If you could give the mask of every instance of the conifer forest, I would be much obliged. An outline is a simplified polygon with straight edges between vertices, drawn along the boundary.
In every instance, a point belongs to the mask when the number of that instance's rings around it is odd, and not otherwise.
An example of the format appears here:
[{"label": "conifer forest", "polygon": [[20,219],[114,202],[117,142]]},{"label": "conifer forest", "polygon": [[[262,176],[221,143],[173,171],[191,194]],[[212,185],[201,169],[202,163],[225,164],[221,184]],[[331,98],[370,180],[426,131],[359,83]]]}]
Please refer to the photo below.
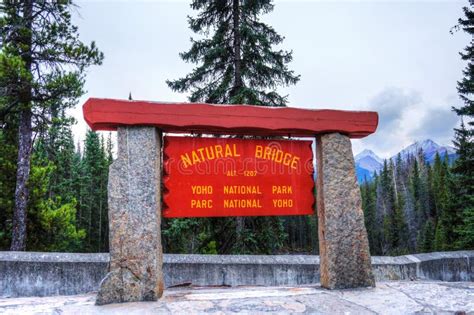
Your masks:
[{"label": "conifer forest", "polygon": [[[28,0],[0,2],[0,250],[63,252],[108,252],[108,215],[107,194],[108,172],[116,154],[115,133],[87,131],[82,139],[72,133],[76,121],[69,110],[79,105],[79,98],[85,94],[84,86],[88,67],[100,67],[107,57],[94,42],[86,43],[79,39],[79,29],[72,21],[71,14],[76,8],[71,1],[40,1]],[[399,255],[424,252],[474,249],[474,42],[472,38],[457,57],[466,65],[457,82],[458,95],[464,105],[451,108],[461,121],[451,142],[457,154],[453,160],[440,153],[428,162],[422,150],[408,156],[385,159],[382,169],[359,183],[371,255]],[[188,20],[190,30],[196,35],[188,49],[175,57],[194,66],[190,73],[177,73],[166,82],[172,92],[187,94],[189,101],[222,104],[251,104],[265,106],[288,106],[289,100],[279,89],[298,84],[302,78],[290,68],[294,53],[279,48],[285,39],[261,17],[273,10],[275,4],[268,0],[229,0],[223,1],[189,0],[194,13]],[[318,254],[318,222],[316,209],[312,216],[162,219],[162,236],[165,253],[235,254]],[[474,37],[474,0],[468,0],[451,32],[464,32]]]}]

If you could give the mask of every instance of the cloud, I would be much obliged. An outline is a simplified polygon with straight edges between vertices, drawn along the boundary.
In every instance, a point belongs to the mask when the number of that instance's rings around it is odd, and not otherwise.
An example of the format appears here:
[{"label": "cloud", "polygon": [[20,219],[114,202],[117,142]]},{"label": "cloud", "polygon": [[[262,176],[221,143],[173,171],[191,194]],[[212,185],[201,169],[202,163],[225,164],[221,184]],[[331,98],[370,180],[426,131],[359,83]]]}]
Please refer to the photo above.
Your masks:
[{"label": "cloud", "polygon": [[413,90],[408,90],[397,88],[386,88],[372,98],[365,107],[369,110],[377,111],[379,115],[379,125],[377,131],[372,135],[358,142],[354,142],[354,151],[357,152],[365,148],[371,149],[382,157],[387,158],[397,153],[404,147],[416,141],[421,141],[428,138],[442,145],[450,144],[453,134],[453,129],[458,122],[458,117],[451,110],[451,106],[448,102],[442,105],[435,104],[425,101],[420,92]]},{"label": "cloud", "polygon": [[458,125],[459,121],[459,117],[452,111],[450,107],[444,108],[436,108],[428,109],[420,120],[418,127],[413,130],[410,134],[416,139],[427,139],[425,138],[435,139],[442,144],[450,144],[454,134],[453,129]]}]

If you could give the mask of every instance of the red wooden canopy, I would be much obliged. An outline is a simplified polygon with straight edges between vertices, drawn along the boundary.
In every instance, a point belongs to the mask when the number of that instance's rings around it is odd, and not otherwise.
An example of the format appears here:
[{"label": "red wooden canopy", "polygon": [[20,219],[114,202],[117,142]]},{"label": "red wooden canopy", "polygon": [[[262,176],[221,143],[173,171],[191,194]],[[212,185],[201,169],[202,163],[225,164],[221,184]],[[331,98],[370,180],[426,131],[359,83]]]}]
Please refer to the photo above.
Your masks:
[{"label": "red wooden canopy", "polygon": [[273,107],[242,105],[219,105],[200,103],[170,103],[108,99],[89,98],[83,106],[84,119],[93,130],[115,130],[119,126],[136,125],[155,126],[166,132],[181,133],[189,133],[193,132],[217,134],[237,134],[271,136],[280,135],[289,136],[312,136],[316,134],[338,132],[347,135],[352,138],[361,138],[375,132],[378,124],[378,116],[377,112],[332,110],[326,109],[306,109],[286,107]]}]

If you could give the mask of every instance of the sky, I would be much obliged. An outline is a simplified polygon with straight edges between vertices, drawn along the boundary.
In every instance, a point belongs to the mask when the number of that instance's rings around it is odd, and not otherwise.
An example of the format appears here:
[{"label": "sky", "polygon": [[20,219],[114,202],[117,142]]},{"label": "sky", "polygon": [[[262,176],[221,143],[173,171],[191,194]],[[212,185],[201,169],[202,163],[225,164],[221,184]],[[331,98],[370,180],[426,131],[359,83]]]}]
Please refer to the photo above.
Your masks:
[{"label": "sky", "polygon": [[[450,145],[454,134],[453,130],[460,122],[450,107],[461,105],[456,89],[456,82],[461,79],[465,65],[458,53],[469,43],[469,36],[462,32],[449,33],[462,15],[462,6],[467,4],[467,0],[431,1],[386,0],[358,1],[274,1],[274,11],[261,17],[263,21],[271,25],[285,40],[278,48],[293,51],[293,60],[288,66],[302,77],[295,86],[282,87],[279,92],[290,97],[288,106],[315,109],[373,110],[379,112],[379,125],[376,133],[365,138],[352,141],[354,153],[370,148],[383,158],[387,158],[414,142],[429,138],[442,145]],[[79,27],[80,39],[87,43],[94,40],[105,56],[103,65],[90,67],[87,71],[85,88],[87,92],[71,112],[79,122],[72,128],[78,139],[83,139],[87,128],[82,115],[82,104],[90,97],[126,99],[131,91],[134,100],[178,102],[187,100],[187,95],[173,92],[164,81],[185,76],[194,66],[181,60],[178,54],[190,48],[190,37],[198,37],[188,28],[187,15],[197,15],[189,6],[190,1],[79,1],[73,15],[73,22]]]}]

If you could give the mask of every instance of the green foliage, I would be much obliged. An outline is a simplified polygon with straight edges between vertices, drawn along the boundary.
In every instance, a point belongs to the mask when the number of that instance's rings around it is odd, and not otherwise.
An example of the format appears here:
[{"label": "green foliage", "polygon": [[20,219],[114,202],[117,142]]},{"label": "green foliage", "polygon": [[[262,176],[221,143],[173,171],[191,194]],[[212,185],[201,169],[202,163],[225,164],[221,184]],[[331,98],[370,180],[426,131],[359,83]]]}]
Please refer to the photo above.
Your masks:
[{"label": "green foliage", "polygon": [[[458,83],[457,88],[459,96],[464,103],[464,105],[459,108],[454,108],[458,115],[463,116],[474,117],[474,101],[473,99],[474,93],[474,43],[472,39],[462,52],[460,53],[462,60],[467,61],[467,65],[463,73],[464,77]],[[470,0],[469,5],[463,8],[464,14],[464,18],[460,18],[456,27],[457,30],[461,29],[472,37],[474,34],[474,2]],[[470,121],[469,125],[471,128],[471,136],[472,134],[472,128],[474,125],[474,121]]]},{"label": "green foliage", "polygon": [[60,197],[56,199],[48,199],[40,204],[38,216],[41,227],[44,232],[41,238],[42,246],[38,248],[42,251],[71,252],[76,252],[82,250],[82,242],[86,235],[85,230],[76,228],[76,202],[73,198],[71,202],[63,204]]},{"label": "green foliage", "polygon": [[[101,64],[104,55],[96,48],[94,41],[89,45],[82,43],[78,37],[78,28],[71,23],[71,1],[50,2],[46,1],[5,1],[0,6],[0,81],[3,88],[0,94],[0,100],[2,117],[16,113],[23,108],[30,108],[37,114],[42,123],[48,124],[47,117],[53,107],[69,108],[76,104],[78,98],[83,94],[84,70],[90,65]],[[31,95],[25,100],[24,89],[31,89]]]},{"label": "green foliage", "polygon": [[435,230],[433,222],[433,220],[429,219],[431,220],[427,220],[423,227],[422,231],[419,236],[418,242],[418,246],[417,250],[420,252],[429,252],[433,251],[435,247],[434,242],[435,244]]},{"label": "green foliage", "polygon": [[162,232],[165,252],[176,253],[226,254],[274,254],[284,247],[286,239],[286,234],[282,221],[275,217],[260,217],[258,218],[243,218],[243,224],[240,231],[243,235],[240,239],[236,236],[238,220],[234,218],[203,218],[181,219],[163,219]]},{"label": "green foliage", "polygon": [[[292,59],[292,53],[273,48],[282,42],[283,38],[272,28],[259,20],[260,16],[273,10],[273,6],[269,0],[246,1],[236,0],[217,1],[201,0],[193,0],[190,7],[199,12],[197,17],[189,17],[189,25],[192,31],[203,37],[199,40],[192,39],[191,49],[179,55],[183,60],[197,65],[191,73],[180,79],[166,82],[173,91],[190,93],[189,100],[193,102],[246,104],[274,106],[286,106],[287,97],[279,95],[276,91],[277,87],[298,83],[299,77],[289,70],[287,65]],[[284,248],[287,237],[288,223],[285,228],[282,218],[229,218],[189,220],[172,220],[164,222],[163,231],[166,238],[167,250],[179,252],[206,252],[209,244],[215,244],[216,252],[237,254],[254,253],[274,253]],[[306,228],[308,223],[295,218],[298,227]],[[186,247],[178,238],[184,236],[191,245]],[[307,248],[308,236],[303,247]]]},{"label": "green foliage", "polygon": [[281,50],[274,50],[274,46],[281,44],[283,37],[277,34],[274,29],[259,20],[259,16],[273,11],[273,5],[270,0],[243,1],[239,0],[214,1],[204,0],[194,0],[191,4],[192,9],[200,11],[197,17],[189,17],[189,25],[192,31],[205,37],[199,40],[191,39],[192,45],[189,51],[179,54],[183,60],[198,65],[192,72],[183,78],[173,81],[167,81],[168,85],[175,91],[182,92],[190,92],[189,100],[195,102],[245,104],[276,106],[285,106],[288,97],[277,94],[276,88],[281,85],[291,85],[299,82],[299,77],[292,71],[288,69],[287,65],[292,59],[292,53]]},{"label": "green foliage", "polygon": [[455,250],[469,247],[468,243],[461,243],[462,236],[471,237],[472,226],[463,227],[460,212],[466,201],[456,202],[456,194],[466,192],[454,181],[453,172],[458,164],[450,166],[446,155],[442,158],[437,154],[432,165],[425,162],[423,152],[420,151],[416,156],[410,156],[403,160],[399,156],[395,162],[386,160],[380,173],[375,174],[373,182],[364,182],[361,187],[362,204],[364,212],[371,253],[377,255],[396,255],[417,252],[426,252],[436,250]]},{"label": "green foliage", "polygon": [[472,237],[472,232],[474,217],[473,218],[474,200],[474,144],[472,140],[472,134],[468,131],[463,122],[458,130],[457,128],[454,142],[459,156],[454,165],[452,170],[453,176],[453,182],[451,187],[451,191],[453,196],[453,208],[456,212],[454,218],[457,222],[455,230],[460,236],[457,245],[464,248],[474,248],[474,243]]},{"label": "green foliage", "polygon": [[[14,197],[15,203],[12,227],[12,250],[25,250],[27,235],[27,220],[29,192],[28,185],[31,163],[33,133],[45,134],[57,118],[56,114],[74,106],[83,93],[84,71],[88,66],[101,64],[103,55],[92,42],[89,46],[79,41],[78,28],[72,24],[70,10],[72,6],[72,1],[5,1],[0,4],[0,124],[4,128],[5,121],[14,120],[18,121],[18,154],[16,172],[16,188]],[[57,184],[53,179],[53,186]]]},{"label": "green foliage", "polygon": [[176,253],[189,253],[193,254],[197,253],[201,253],[201,248],[203,240],[207,239],[207,232],[204,225],[200,224],[200,220],[207,220],[205,219],[187,219],[163,219],[162,234],[165,252]]},{"label": "green foliage", "polygon": [[379,243],[380,236],[378,234],[376,212],[376,191],[377,181],[369,182],[366,180],[361,186],[362,206],[364,213],[365,225],[368,233],[368,237],[369,245],[371,252],[380,252]]},{"label": "green foliage", "polygon": [[[76,224],[76,203],[75,198],[68,202],[64,202],[60,197],[49,197],[49,186],[52,175],[56,170],[55,166],[49,161],[42,158],[40,153],[34,155],[29,184],[30,188],[30,195],[28,211],[28,236],[27,249],[37,251],[80,251],[85,234],[85,230],[77,229]],[[42,148],[37,148],[37,152],[41,152]]]},{"label": "green foliage", "polygon": [[11,241],[11,229],[14,204],[15,181],[11,179],[15,178],[16,170],[16,165],[15,161],[17,157],[17,135],[16,130],[17,126],[15,121],[10,121],[4,123],[4,128],[0,129],[0,251],[9,248]]},{"label": "green foliage", "polygon": [[[459,19],[456,28],[461,29],[471,36],[468,46],[460,53],[462,60],[467,61],[467,65],[463,72],[463,78],[458,83],[457,88],[459,96],[463,102],[463,106],[454,109],[459,116],[461,116],[462,122],[461,127],[455,130],[455,136],[454,143],[459,157],[455,163],[452,171],[453,175],[453,183],[451,191],[454,197],[453,202],[453,207],[455,214],[451,216],[456,220],[456,227],[454,231],[460,235],[456,245],[466,248],[474,249],[473,225],[474,219],[474,144],[473,140],[474,134],[474,43],[472,36],[474,36],[474,1],[470,0],[469,5],[463,8],[464,13],[464,17]],[[468,127],[464,123],[463,117],[468,117]]]},{"label": "green foliage", "polygon": [[[469,208],[465,208],[463,212],[463,223],[458,232],[460,235],[459,245],[461,248],[472,249],[474,248],[474,207]],[[471,202],[474,202],[472,199]]]},{"label": "green foliage", "polygon": [[[110,163],[111,152],[107,152],[104,143],[104,139],[94,131],[88,130],[84,145],[84,152],[81,162],[80,169],[76,171],[76,181],[80,181],[76,185],[79,190],[80,201],[78,208],[78,226],[88,232],[85,241],[85,251],[102,252],[108,251],[108,222],[107,191],[108,171]],[[112,150],[110,145],[109,150]]]}]

